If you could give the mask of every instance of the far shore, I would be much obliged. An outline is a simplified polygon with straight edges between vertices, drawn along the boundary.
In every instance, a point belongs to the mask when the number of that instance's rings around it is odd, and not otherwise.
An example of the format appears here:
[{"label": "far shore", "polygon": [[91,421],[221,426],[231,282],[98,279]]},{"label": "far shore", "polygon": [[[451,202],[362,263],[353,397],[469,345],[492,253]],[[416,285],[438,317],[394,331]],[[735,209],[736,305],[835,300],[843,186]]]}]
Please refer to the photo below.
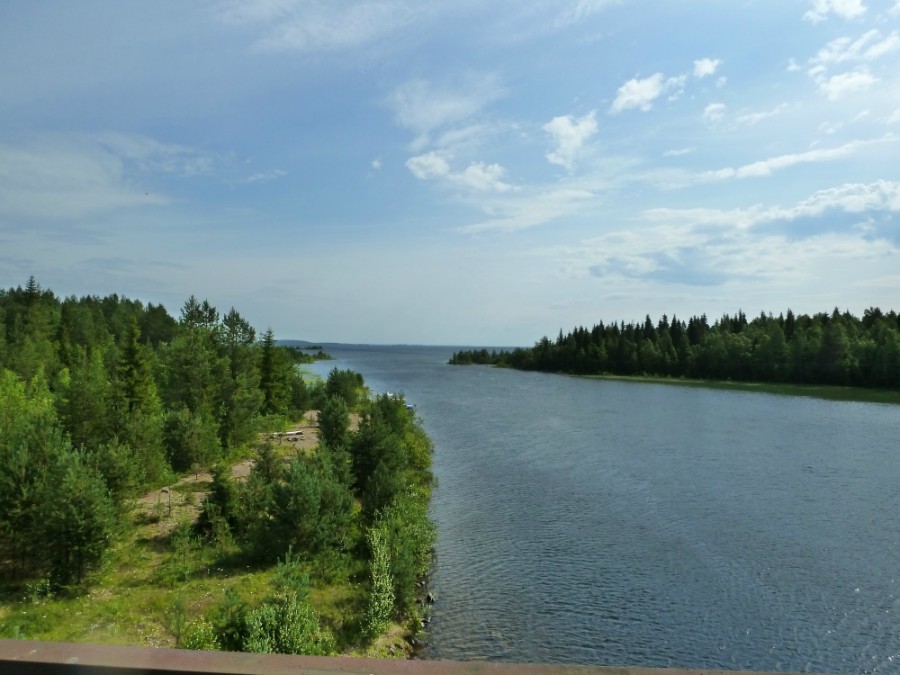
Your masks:
[{"label": "far shore", "polygon": [[648,383],[700,388],[717,389],[766,393],[787,396],[803,396],[829,400],[867,402],[900,405],[900,391],[888,389],[879,389],[844,386],[783,383],[752,382],[725,380],[711,380],[650,376],[629,376],[601,374],[599,375],[572,375],[576,377],[638,383]]}]

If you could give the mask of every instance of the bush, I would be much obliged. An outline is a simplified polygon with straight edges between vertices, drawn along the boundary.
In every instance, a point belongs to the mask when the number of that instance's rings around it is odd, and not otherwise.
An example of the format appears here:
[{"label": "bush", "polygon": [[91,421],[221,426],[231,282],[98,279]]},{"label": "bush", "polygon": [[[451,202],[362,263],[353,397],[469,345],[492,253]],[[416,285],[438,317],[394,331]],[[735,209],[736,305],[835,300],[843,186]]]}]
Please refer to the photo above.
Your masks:
[{"label": "bush", "polygon": [[242,652],[320,655],[332,653],[335,648],[334,638],[328,630],[321,627],[315,611],[294,593],[288,593],[276,597],[247,612],[243,619]]},{"label": "bush", "polygon": [[375,638],[383,632],[389,623],[392,616],[395,602],[394,582],[390,572],[390,558],[385,533],[382,527],[370,529],[367,537],[371,556],[370,567],[371,585],[369,597],[363,619],[363,633],[370,640]]}]

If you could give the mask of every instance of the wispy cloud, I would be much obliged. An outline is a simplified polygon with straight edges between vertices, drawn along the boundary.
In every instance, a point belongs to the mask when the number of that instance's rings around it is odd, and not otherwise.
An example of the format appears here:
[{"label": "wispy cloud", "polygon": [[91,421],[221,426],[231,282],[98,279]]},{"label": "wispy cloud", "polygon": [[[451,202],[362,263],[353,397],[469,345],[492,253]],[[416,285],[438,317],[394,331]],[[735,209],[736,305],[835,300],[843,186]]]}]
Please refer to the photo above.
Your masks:
[{"label": "wispy cloud", "polygon": [[0,213],[20,217],[55,218],[77,218],[96,215],[124,208],[167,204],[169,200],[146,187],[156,174],[190,177],[209,172],[213,160],[182,146],[161,143],[146,137],[112,133],[91,135],[49,135],[26,143],[0,145]]},{"label": "wispy cloud", "polygon": [[278,169],[268,171],[255,173],[234,182],[238,183],[251,184],[264,183],[279,179],[287,175],[286,171]]},{"label": "wispy cloud", "polygon": [[866,12],[866,8],[861,0],[812,0],[812,7],[803,16],[804,19],[814,24],[819,23],[827,19],[831,13],[843,19],[854,19],[860,17]]},{"label": "wispy cloud", "polygon": [[663,153],[663,157],[675,157],[687,155],[695,152],[695,147],[685,147],[683,148],[678,148],[667,150]]},{"label": "wispy cloud", "polygon": [[817,149],[799,153],[786,154],[751,163],[735,168],[725,168],[701,173],[698,177],[701,181],[714,180],[736,179],[768,176],[774,173],[796,165],[829,161],[850,156],[866,145],[897,140],[892,136],[886,136],[876,141],[855,141],[833,148]]},{"label": "wispy cloud", "polygon": [[724,210],[708,208],[676,209],[664,208],[648,209],[643,212],[642,219],[651,222],[664,222],[670,224],[689,224],[697,226],[718,225],[746,229],[763,224],[779,221],[792,221],[802,218],[814,218],[831,211],[859,214],[867,211],[900,212],[900,182],[881,180],[871,183],[849,183],[819,191],[790,207],[775,206],[766,208],[758,205],[747,208]]},{"label": "wispy cloud", "polygon": [[744,125],[752,126],[764,120],[773,118],[782,114],[788,107],[786,103],[781,103],[773,109],[766,111],[751,113],[743,113],[735,118],[736,123]]},{"label": "wispy cloud", "polygon": [[[645,210],[640,216],[638,223],[585,240],[578,246],[559,249],[562,266],[612,281],[616,279],[638,279],[699,287],[777,278],[782,283],[791,278],[813,280],[834,260],[853,261],[880,259],[897,252],[897,244],[850,219],[831,229],[787,227],[790,222],[803,221],[817,222],[824,213],[865,214],[900,212],[900,182],[877,181],[869,184],[846,184],[817,192],[793,206],[756,206],[726,210],[701,208],[678,209],[662,208]],[[774,258],[782,262],[776,266],[770,264]]]},{"label": "wispy cloud", "polygon": [[571,172],[574,168],[576,159],[587,140],[597,133],[596,111],[592,111],[579,119],[569,115],[555,117],[541,128],[553,138],[557,148],[545,156],[550,163],[562,166]]},{"label": "wispy cloud", "polygon": [[595,14],[605,10],[612,5],[622,4],[625,0],[569,0],[566,6],[558,16],[556,23],[559,25],[565,25],[583,20]]},{"label": "wispy cloud", "polygon": [[256,27],[263,33],[256,43],[257,49],[278,51],[328,51],[353,49],[365,46],[392,34],[416,20],[427,8],[421,3],[385,0],[332,3],[319,0],[236,0],[219,4],[219,16],[229,23]]},{"label": "wispy cloud", "polygon": [[[884,38],[878,30],[871,30],[854,40],[847,37],[838,38],[830,42],[809,60],[808,74],[816,83],[820,91],[831,101],[837,101],[850,95],[870,89],[879,79],[870,72],[868,65],[877,60],[900,49],[900,35],[895,31]],[[831,75],[829,69],[846,64],[857,64],[853,70]]]},{"label": "wispy cloud", "polygon": [[571,188],[561,188],[531,194],[515,199],[491,204],[491,218],[459,228],[461,233],[474,234],[492,231],[512,232],[537,226],[577,213],[595,197],[592,192]]},{"label": "wispy cloud", "polygon": [[724,117],[727,108],[725,104],[721,103],[713,103],[706,106],[702,115],[704,122],[711,124],[715,124],[721,121]]},{"label": "wispy cloud", "polygon": [[884,38],[878,30],[872,29],[854,40],[847,37],[838,38],[830,42],[823,48],[810,61],[811,69],[850,62],[871,62],[900,49],[900,34],[894,31]]},{"label": "wispy cloud", "polygon": [[503,96],[504,91],[496,75],[469,75],[456,85],[436,86],[423,79],[412,80],[395,89],[388,99],[388,103],[398,124],[412,131],[417,135],[412,144],[412,151],[422,150],[431,140],[431,134],[440,129],[461,124],[479,112],[489,103]]}]

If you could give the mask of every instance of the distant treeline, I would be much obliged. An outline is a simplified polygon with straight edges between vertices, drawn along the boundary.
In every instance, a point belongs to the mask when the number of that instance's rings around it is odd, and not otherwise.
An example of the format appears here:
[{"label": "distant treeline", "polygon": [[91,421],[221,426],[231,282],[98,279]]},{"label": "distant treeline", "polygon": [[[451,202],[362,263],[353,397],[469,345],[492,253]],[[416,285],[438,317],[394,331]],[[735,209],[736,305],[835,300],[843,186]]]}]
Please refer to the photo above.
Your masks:
[{"label": "distant treeline", "polygon": [[727,314],[710,325],[705,314],[685,321],[664,315],[654,324],[648,315],[643,323],[599,323],[592,328],[578,327],[566,334],[561,331],[554,342],[545,336],[531,348],[519,348],[509,351],[468,350],[455,353],[450,360],[451,364],[490,364],[526,370],[580,374],[638,375],[745,381],[821,384],[885,388],[900,388],[900,315],[870,307],[860,318],[836,309],[831,313],[797,316],[790,310],[776,317],[764,313],[751,320],[741,311],[734,315]]}]

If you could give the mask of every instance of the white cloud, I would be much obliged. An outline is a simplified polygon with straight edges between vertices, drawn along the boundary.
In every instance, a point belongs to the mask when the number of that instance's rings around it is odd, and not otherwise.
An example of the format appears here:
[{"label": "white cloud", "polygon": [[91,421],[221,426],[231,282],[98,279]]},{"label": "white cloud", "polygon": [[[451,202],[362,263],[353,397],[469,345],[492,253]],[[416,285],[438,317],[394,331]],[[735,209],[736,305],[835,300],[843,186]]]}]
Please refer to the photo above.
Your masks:
[{"label": "white cloud", "polygon": [[554,151],[546,155],[547,160],[551,163],[565,167],[569,171],[573,170],[576,158],[580,153],[584,144],[589,138],[597,133],[596,111],[592,111],[578,120],[570,115],[556,117],[542,127],[553,139],[557,145]]},{"label": "white cloud", "polygon": [[831,101],[837,101],[851,94],[867,90],[878,81],[865,67],[854,71],[821,79],[818,83],[819,90]]},{"label": "white cloud", "polygon": [[664,93],[670,92],[670,99],[674,99],[681,95],[684,86],[687,79],[687,75],[682,75],[665,78],[662,73],[656,73],[652,76],[642,79],[631,79],[618,89],[617,96],[610,108],[610,113],[618,113],[631,108],[637,108],[643,111],[647,111],[651,109],[654,101]]},{"label": "white cloud", "polygon": [[515,188],[511,185],[502,181],[505,171],[501,166],[495,163],[487,165],[481,162],[471,164],[463,171],[457,174],[451,174],[450,178],[455,182],[478,191],[497,192],[507,192]]},{"label": "white cloud", "polygon": [[474,162],[461,172],[453,172],[447,158],[442,154],[433,151],[428,153],[410,158],[406,163],[407,167],[415,177],[421,180],[437,179],[442,178],[476,191],[483,192],[506,192],[516,189],[511,185],[502,181],[505,171],[499,164],[486,164],[482,162]]},{"label": "white cloud", "polygon": [[664,92],[664,82],[662,73],[657,73],[649,77],[641,80],[635,79],[629,80],[618,89],[618,94],[611,107],[611,112],[617,113],[630,108],[638,108],[645,111],[652,109],[652,102]]},{"label": "white cloud", "polygon": [[893,112],[887,119],[887,124],[900,124],[900,108],[896,108]]},{"label": "white cloud", "polygon": [[783,103],[777,106],[773,109],[768,111],[753,113],[744,113],[736,118],[737,123],[751,126],[756,124],[761,121],[775,117],[779,115],[787,109],[787,104]]},{"label": "white cloud", "polygon": [[413,150],[420,150],[430,142],[430,134],[437,129],[465,121],[477,113],[485,106],[503,95],[503,90],[496,78],[490,75],[482,75],[469,77],[454,87],[436,87],[424,80],[413,80],[398,87],[390,96],[388,102],[399,124],[415,132],[417,136],[412,145]]},{"label": "white cloud", "polygon": [[415,177],[424,180],[446,176],[450,173],[450,168],[449,164],[445,158],[436,152],[430,152],[422,155],[411,157],[405,164]]},{"label": "white cloud", "polygon": [[889,10],[891,15],[895,16],[900,15],[900,0],[897,0],[894,6]]},{"label": "white cloud", "polygon": [[372,160],[370,164],[371,168],[377,171],[381,169],[382,167],[382,162],[381,158],[376,158]]},{"label": "white cloud", "polygon": [[723,118],[727,109],[725,104],[721,103],[714,103],[707,105],[703,112],[703,121],[709,124],[714,124],[720,122]]},{"label": "white cloud", "polygon": [[830,13],[844,19],[853,19],[861,16],[866,12],[866,8],[863,4],[862,0],[812,0],[812,8],[805,13],[803,18],[815,24],[827,19]]},{"label": "white cloud", "polygon": [[703,78],[709,76],[714,75],[719,65],[721,65],[721,61],[718,59],[702,58],[704,59],[695,60],[693,73],[696,78]]}]

